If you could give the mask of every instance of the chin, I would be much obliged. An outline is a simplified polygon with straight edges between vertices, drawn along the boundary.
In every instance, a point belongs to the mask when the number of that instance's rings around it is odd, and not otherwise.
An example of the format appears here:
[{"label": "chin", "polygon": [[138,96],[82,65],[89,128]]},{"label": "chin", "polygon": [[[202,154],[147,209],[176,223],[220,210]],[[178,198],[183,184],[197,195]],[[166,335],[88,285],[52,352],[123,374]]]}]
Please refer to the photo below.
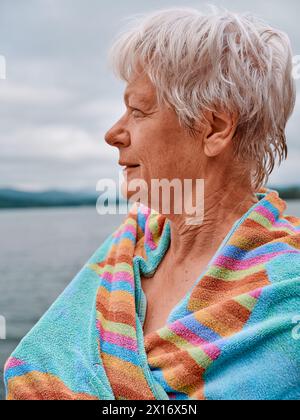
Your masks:
[{"label": "chin", "polygon": [[147,188],[142,187],[145,185],[145,181],[140,179],[136,179],[136,183],[142,182],[143,186],[140,187],[135,185],[133,186],[135,187],[133,191],[128,191],[128,182],[124,181],[121,186],[121,193],[124,199],[127,200],[132,203],[138,202],[148,207],[149,207],[149,205],[148,188]]}]

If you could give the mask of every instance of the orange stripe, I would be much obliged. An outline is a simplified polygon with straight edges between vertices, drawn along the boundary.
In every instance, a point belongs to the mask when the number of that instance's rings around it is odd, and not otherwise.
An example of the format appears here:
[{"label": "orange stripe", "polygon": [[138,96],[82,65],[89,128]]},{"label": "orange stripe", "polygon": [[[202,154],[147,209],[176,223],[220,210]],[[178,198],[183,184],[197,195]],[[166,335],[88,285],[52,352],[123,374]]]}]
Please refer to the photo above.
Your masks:
[{"label": "orange stripe", "polygon": [[188,309],[193,312],[218,304],[223,301],[231,299],[250,292],[268,285],[270,284],[266,270],[261,271],[253,274],[236,281],[229,282],[209,276],[205,276],[193,291],[188,304]]},{"label": "orange stripe", "polygon": [[102,358],[106,373],[108,377],[113,390],[116,397],[134,400],[147,399],[155,399],[142,372],[141,368],[114,356],[103,353]]},{"label": "orange stripe", "polygon": [[156,334],[155,340],[156,344],[152,351],[148,353],[148,360],[150,365],[161,369],[166,381],[174,390],[190,395],[194,393],[199,393],[203,389],[204,385],[203,376],[205,369],[198,365],[185,350],[181,350],[172,343],[162,339]]},{"label": "orange stripe", "polygon": [[98,303],[97,306],[97,310],[102,313],[102,314],[106,320],[113,322],[122,323],[130,326],[134,328],[135,328],[136,324],[136,322],[135,315],[133,315],[129,312],[125,310],[121,311],[118,307],[118,309],[112,308],[112,310],[110,310],[102,303]]},{"label": "orange stripe", "polygon": [[214,331],[222,337],[228,337],[242,330],[245,324],[249,318],[251,314],[246,308],[242,306],[238,303],[230,300],[222,304],[213,306],[201,311],[195,313],[194,315],[197,320],[205,326],[209,328]]},{"label": "orange stripe", "polygon": [[98,398],[84,393],[73,393],[60,379],[53,375],[39,372],[37,371],[33,371],[22,376],[12,378],[8,382],[8,400],[98,400]]},{"label": "orange stripe", "polygon": [[[227,244],[235,246],[240,248],[246,251],[249,251],[255,249],[260,246],[270,242],[274,239],[272,233],[266,228],[252,219],[246,219],[243,223],[237,230],[234,235],[230,238]],[[257,235],[254,235],[254,232],[257,232]]]}]

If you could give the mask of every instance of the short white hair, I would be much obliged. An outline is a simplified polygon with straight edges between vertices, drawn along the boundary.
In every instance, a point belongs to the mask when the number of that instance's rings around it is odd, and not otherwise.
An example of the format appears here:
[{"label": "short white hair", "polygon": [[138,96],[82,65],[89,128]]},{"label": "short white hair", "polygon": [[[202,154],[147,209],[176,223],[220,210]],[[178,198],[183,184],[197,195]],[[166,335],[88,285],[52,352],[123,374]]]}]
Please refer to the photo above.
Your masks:
[{"label": "short white hair", "polygon": [[259,18],[247,13],[234,13],[214,7],[206,15],[194,8],[179,8],[175,7],[129,17],[129,25],[114,40],[109,53],[109,61],[116,75],[123,80],[129,83],[139,66],[143,68],[156,88],[159,104],[166,103],[172,106],[178,115],[180,123],[185,127],[192,129],[195,122],[205,120],[204,114],[206,110],[217,112],[221,110],[230,113],[238,113],[238,123],[234,139],[234,156],[239,162],[250,163],[252,186],[257,190],[267,182],[278,158],[280,164],[287,156],[287,148],[285,130],[287,122],[294,109],[296,94],[295,85],[292,75],[292,53],[289,38],[284,32],[273,28]]}]

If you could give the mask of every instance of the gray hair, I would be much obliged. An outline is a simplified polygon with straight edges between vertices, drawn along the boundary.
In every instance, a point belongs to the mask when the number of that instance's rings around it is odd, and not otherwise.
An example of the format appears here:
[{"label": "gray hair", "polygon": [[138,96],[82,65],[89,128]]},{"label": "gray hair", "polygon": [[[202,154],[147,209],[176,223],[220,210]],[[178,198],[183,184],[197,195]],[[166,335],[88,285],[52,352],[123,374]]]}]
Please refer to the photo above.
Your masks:
[{"label": "gray hair", "polygon": [[129,83],[140,64],[156,88],[159,104],[166,103],[172,106],[177,113],[181,126],[191,129],[196,121],[205,121],[205,110],[216,112],[221,111],[238,114],[238,122],[234,138],[234,158],[239,162],[250,163],[252,187],[257,190],[267,182],[278,158],[280,163],[288,157],[285,130],[287,122],[294,109],[296,94],[295,85],[292,75],[292,53],[289,38],[285,33],[273,28],[259,18],[247,13],[240,14],[213,7],[209,13],[205,14],[196,9],[186,7],[163,9],[148,14],[136,15],[129,18],[130,24],[114,41],[109,54],[109,61],[116,75],[123,80]]}]

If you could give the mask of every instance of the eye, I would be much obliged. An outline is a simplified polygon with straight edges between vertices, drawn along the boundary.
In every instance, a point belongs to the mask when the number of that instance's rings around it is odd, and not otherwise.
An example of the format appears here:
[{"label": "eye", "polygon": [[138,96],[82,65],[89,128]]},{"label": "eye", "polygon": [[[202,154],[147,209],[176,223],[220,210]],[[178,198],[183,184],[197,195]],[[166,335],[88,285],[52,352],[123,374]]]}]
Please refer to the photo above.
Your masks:
[{"label": "eye", "polygon": [[132,109],[132,115],[137,118],[141,118],[145,116],[145,114],[143,112],[138,109]]}]

